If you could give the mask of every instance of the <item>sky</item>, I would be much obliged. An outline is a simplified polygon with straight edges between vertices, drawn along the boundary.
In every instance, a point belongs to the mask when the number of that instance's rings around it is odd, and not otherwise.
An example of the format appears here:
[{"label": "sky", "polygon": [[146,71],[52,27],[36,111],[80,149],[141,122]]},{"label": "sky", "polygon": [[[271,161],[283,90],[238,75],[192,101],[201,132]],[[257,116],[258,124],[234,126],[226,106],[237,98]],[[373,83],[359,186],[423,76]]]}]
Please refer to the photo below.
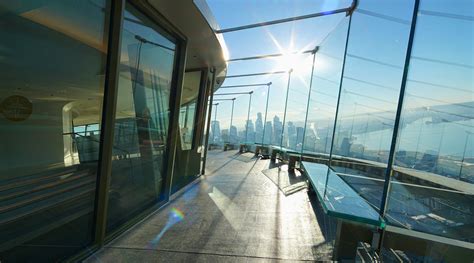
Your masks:
[{"label": "sky", "polygon": [[[309,50],[319,45],[321,49],[316,55],[314,71],[312,76],[312,54],[304,54],[293,57],[287,56],[282,59],[264,59],[229,63],[227,76],[242,74],[294,69],[289,86],[286,122],[291,121],[300,126],[304,125],[308,98],[311,93],[308,120],[330,118],[335,110],[335,100],[338,91],[348,23],[348,18],[343,14],[333,15],[223,34],[231,58]],[[338,119],[366,123],[368,119],[376,119],[385,127],[393,127],[399,94],[413,11],[413,0],[389,0],[381,2],[376,0],[361,0],[352,18]],[[473,20],[474,0],[421,0],[411,58],[403,113],[418,108],[428,108],[439,105],[474,101],[474,63],[473,50],[474,43]],[[322,1],[296,0],[292,1],[206,0],[221,29],[226,28],[341,8],[350,5],[351,1],[340,1],[330,0]],[[272,82],[267,121],[272,120],[276,114],[282,120],[284,113],[288,74],[280,74],[254,77],[236,78],[227,78],[223,86]],[[250,115],[254,122],[258,112],[264,113],[267,91],[267,86],[256,88],[222,89],[216,93],[253,91]],[[236,98],[233,123],[239,129],[244,129],[250,95],[215,96],[218,98]],[[228,129],[230,123],[231,101],[220,101],[217,110],[217,119],[221,124],[221,129]],[[471,117],[474,113],[473,108],[454,106],[449,113],[442,113],[440,117],[445,118],[461,113]],[[331,121],[319,121],[316,126],[331,125]],[[390,143],[388,139],[381,144],[383,148],[388,148]],[[472,125],[472,118],[467,124]],[[460,136],[465,136],[461,129]],[[338,121],[339,126],[344,124]]]},{"label": "sky", "polygon": [[[320,18],[316,18],[235,32],[225,33],[224,38],[231,58],[309,50],[314,49],[345,17],[344,13]],[[336,1],[332,0],[320,1],[264,1],[208,0],[207,2],[221,28],[228,28],[248,24],[302,15],[341,8],[351,5],[351,1]],[[268,119],[276,115],[283,119],[283,108],[288,80],[288,74],[279,74],[255,77],[235,78],[227,78],[223,85],[234,85],[272,82],[271,88]],[[262,59],[256,60],[229,63],[227,75],[288,70],[291,66],[278,59]],[[311,53],[292,57],[298,68],[292,75],[290,86],[308,90],[312,63]],[[243,92],[254,90],[252,97],[251,116],[256,116],[257,112],[264,114],[267,90],[266,86],[254,88],[226,89],[225,92]],[[242,95],[237,99],[234,114],[234,126],[244,126],[247,115],[249,95]],[[222,123],[223,128],[229,125],[231,101],[219,103],[217,117]],[[295,107],[295,116],[300,114],[301,110],[305,110],[305,105],[301,104],[299,108]],[[236,96],[221,96],[231,98]],[[297,96],[294,100],[302,99]]]}]

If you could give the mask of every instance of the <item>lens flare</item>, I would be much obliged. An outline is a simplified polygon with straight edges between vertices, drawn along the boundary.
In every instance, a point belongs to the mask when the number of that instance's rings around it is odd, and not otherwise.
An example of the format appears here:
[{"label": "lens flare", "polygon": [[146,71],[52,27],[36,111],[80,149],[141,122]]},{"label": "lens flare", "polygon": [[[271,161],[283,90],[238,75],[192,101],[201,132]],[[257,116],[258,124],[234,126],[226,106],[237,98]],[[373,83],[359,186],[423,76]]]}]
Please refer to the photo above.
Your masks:
[{"label": "lens flare", "polygon": [[178,223],[183,220],[185,216],[183,212],[177,208],[173,207],[170,212],[169,215],[168,220],[166,224],[159,234],[154,237],[148,244],[148,248],[152,249],[156,248],[159,242],[164,235],[166,231],[170,229],[171,227],[177,223]]},{"label": "lens flare", "polygon": [[178,222],[184,219],[184,213],[180,210],[177,208],[173,208],[171,209],[171,213],[173,217],[173,218],[178,219]]}]

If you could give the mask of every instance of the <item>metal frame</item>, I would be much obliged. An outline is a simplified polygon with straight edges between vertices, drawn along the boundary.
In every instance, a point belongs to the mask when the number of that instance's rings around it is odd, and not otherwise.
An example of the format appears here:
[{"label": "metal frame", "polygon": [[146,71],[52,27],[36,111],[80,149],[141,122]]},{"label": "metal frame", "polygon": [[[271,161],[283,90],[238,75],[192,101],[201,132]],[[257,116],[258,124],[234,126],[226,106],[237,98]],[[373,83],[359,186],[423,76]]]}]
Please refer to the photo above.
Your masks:
[{"label": "metal frame", "polygon": [[280,142],[280,148],[282,147],[284,135],[285,123],[286,119],[287,107],[289,91],[291,78],[291,74],[293,70],[291,68],[288,72],[288,76],[287,87],[285,103],[284,112],[283,120],[282,124],[282,128]]},{"label": "metal frame", "polygon": [[[187,45],[185,36],[175,27],[170,23],[147,2],[136,0],[119,0],[110,2],[110,17],[105,23],[109,26],[108,43],[103,105],[101,129],[101,140],[99,156],[95,203],[93,234],[95,240],[86,249],[70,257],[69,260],[80,260],[90,255],[99,249],[107,242],[119,235],[168,201],[171,187],[177,140],[176,132],[178,124],[180,100],[184,73]],[[176,52],[171,86],[172,90],[170,97],[170,123],[165,158],[166,162],[162,201],[146,209],[110,233],[106,233],[108,204],[108,192],[111,178],[113,141],[114,137],[115,117],[117,103],[121,44],[124,18],[124,11],[127,4],[131,5],[146,17],[152,21],[159,33],[172,38],[176,45]]]},{"label": "metal frame", "polygon": [[201,175],[205,175],[205,170],[207,158],[207,154],[209,145],[209,138],[210,130],[212,115],[212,107],[214,96],[214,88],[216,77],[216,69],[212,68],[210,72],[212,73],[211,81],[207,80],[209,84],[208,85],[208,93],[210,93],[209,105],[208,109],[207,118],[206,137],[205,140],[204,151],[202,159]]},{"label": "metal frame", "polygon": [[108,48],[105,80],[104,97],[102,117],[102,127],[101,138],[99,164],[98,162],[99,170],[97,178],[95,206],[94,227],[94,237],[95,243],[99,246],[103,246],[105,242],[107,221],[108,193],[111,178],[112,158],[111,159],[113,145],[116,107],[118,94],[119,73],[122,32],[125,4],[125,0],[111,1],[111,13],[110,18]]},{"label": "metal frame", "polygon": [[[243,61],[250,60],[262,59],[278,57],[287,55],[288,54],[279,53],[277,54],[272,54],[255,56],[245,57],[229,59],[225,62]],[[292,52],[289,54],[300,54],[311,53],[314,51],[312,50],[305,50],[307,51],[297,52]]]},{"label": "metal frame", "polygon": [[397,139],[398,135],[401,116],[405,94],[406,84],[408,75],[408,71],[410,63],[410,59],[412,50],[415,31],[419,6],[419,0],[415,0],[414,3],[411,25],[404,64],[403,74],[402,77],[397,109],[396,114],[393,131],[391,145],[389,153],[389,157],[388,161],[385,175],[385,179],[382,197],[382,201],[380,205],[380,215],[384,217],[387,206],[388,193],[390,188],[391,177],[393,170],[392,168],[395,156],[395,152],[397,144]]},{"label": "metal frame", "polygon": [[279,74],[283,74],[288,72],[286,71],[273,71],[275,72],[270,72],[252,73],[248,74],[230,75],[226,76],[226,79],[231,78],[247,77],[254,76],[268,75]]},{"label": "metal frame", "polygon": [[270,90],[272,83],[273,82],[269,82],[268,84],[267,82],[267,97],[266,101],[265,114],[263,126],[262,142],[261,145],[264,145],[264,141],[266,129],[267,116],[268,110],[269,100]]},{"label": "metal frame", "polygon": [[201,68],[201,69],[186,71],[187,72],[196,71],[201,70],[201,77],[199,90],[199,94],[197,104],[194,129],[195,127],[195,132],[193,140],[193,145],[192,149],[196,149],[196,145],[197,146],[202,144],[202,138],[204,129],[205,121],[205,113],[207,109],[206,99],[208,95],[207,84],[208,72],[208,68]]},{"label": "metal frame", "polygon": [[271,21],[263,22],[235,27],[225,29],[215,30],[215,33],[219,34],[244,30],[253,28],[266,26],[290,22],[306,19],[318,17],[335,14],[340,13],[345,13],[352,12],[356,5],[357,0],[354,0],[351,5],[351,6],[344,8],[333,10],[322,12],[299,16],[292,17],[288,18],[275,20]]},{"label": "metal frame", "polygon": [[250,114],[251,106],[252,97],[253,91],[249,92],[248,91],[249,97],[249,102],[247,118],[246,125],[246,131],[245,142],[247,142],[248,134],[248,127]]},{"label": "metal frame", "polygon": [[332,134],[330,151],[329,154],[329,158],[328,163],[331,168],[331,166],[334,146],[335,140],[335,136],[337,123],[337,119],[339,114],[339,109],[342,90],[342,86],[344,77],[345,67],[346,67],[347,49],[349,41],[352,21],[352,12],[349,17],[348,26],[346,35],[346,39],[343,58],[341,74],[339,83],[339,87],[337,100],[335,116]]},{"label": "metal frame", "polygon": [[318,45],[313,51],[313,56],[312,67],[311,71],[308,96],[306,111],[304,125],[302,142],[301,151],[300,155],[302,156],[303,155],[305,140],[306,131],[308,118],[309,112],[309,106],[311,98],[312,87],[313,83],[313,79],[314,69],[316,54],[319,49]]},{"label": "metal frame", "polygon": [[[207,68],[198,68],[194,69],[185,70],[184,77],[187,73],[200,72],[200,80],[198,90],[198,95],[196,99],[196,110],[194,115],[193,130],[193,136],[191,149],[185,149],[187,150],[182,149],[180,142],[179,144],[181,151],[190,151],[195,150],[197,145],[199,145],[200,128],[202,121],[202,115],[201,111],[205,110],[201,107],[207,107],[204,103],[206,98],[204,93],[206,93],[205,86],[206,82],[205,80],[206,76]],[[179,140],[181,143],[181,132],[179,126]],[[186,105],[179,105],[181,110],[181,107]],[[178,118],[178,126],[179,124],[179,116]]]}]

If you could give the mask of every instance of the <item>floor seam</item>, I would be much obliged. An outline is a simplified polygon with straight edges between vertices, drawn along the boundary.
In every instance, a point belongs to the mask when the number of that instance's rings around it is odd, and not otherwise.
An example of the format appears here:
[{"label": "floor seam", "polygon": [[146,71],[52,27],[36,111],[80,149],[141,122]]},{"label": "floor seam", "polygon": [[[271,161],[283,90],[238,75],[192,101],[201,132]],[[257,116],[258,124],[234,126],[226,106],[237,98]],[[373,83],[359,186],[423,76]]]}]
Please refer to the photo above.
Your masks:
[{"label": "floor seam", "polygon": [[117,246],[107,246],[103,248],[122,249],[129,250],[150,251],[156,251],[169,252],[187,254],[211,255],[220,256],[232,257],[251,258],[259,259],[280,260],[289,260],[296,261],[309,262],[313,262],[319,259],[294,259],[290,258],[270,257],[257,256],[247,255],[232,254],[216,253],[204,252],[188,251],[180,250],[164,249],[160,249],[138,248],[125,247]]}]

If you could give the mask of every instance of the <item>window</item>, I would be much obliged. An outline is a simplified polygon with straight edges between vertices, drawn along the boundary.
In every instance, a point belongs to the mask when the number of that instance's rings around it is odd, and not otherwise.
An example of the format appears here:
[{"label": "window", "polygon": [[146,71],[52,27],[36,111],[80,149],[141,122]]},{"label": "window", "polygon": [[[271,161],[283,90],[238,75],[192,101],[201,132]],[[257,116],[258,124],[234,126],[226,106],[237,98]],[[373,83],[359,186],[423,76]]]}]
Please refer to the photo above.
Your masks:
[{"label": "window", "polygon": [[82,250],[92,243],[96,185],[100,139],[100,128],[98,124],[101,120],[107,50],[108,1],[103,0],[85,1],[66,0],[58,1],[0,1],[0,80],[0,172],[0,262],[60,261]]},{"label": "window", "polygon": [[112,172],[109,196],[107,231],[110,232],[151,206],[165,199],[167,193],[164,193],[165,172],[169,122],[171,85],[176,54],[174,42],[157,26],[133,7],[127,4],[123,27],[118,94],[116,111],[112,163]]},{"label": "window", "polygon": [[184,76],[184,81],[182,94],[181,99],[181,105],[179,119],[180,130],[181,146],[181,150],[189,150],[193,148],[193,143],[195,132],[195,122],[197,106],[199,92],[200,88],[202,72],[200,71],[196,71],[194,72],[186,72]]}]

